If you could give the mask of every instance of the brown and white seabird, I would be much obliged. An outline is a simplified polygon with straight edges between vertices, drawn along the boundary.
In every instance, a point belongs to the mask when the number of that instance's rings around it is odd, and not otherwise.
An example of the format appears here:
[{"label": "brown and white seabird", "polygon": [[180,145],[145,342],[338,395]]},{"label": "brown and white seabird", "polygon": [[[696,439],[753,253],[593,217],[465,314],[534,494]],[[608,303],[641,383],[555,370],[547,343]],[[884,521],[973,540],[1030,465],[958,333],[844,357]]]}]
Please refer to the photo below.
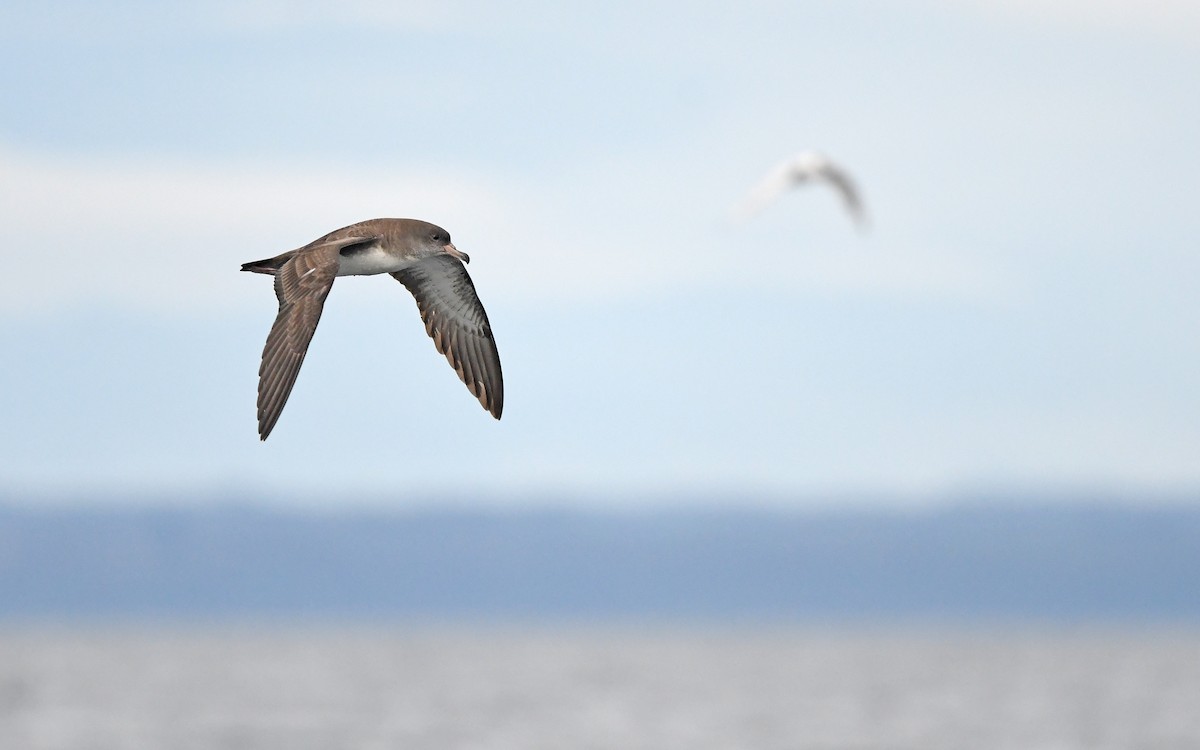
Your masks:
[{"label": "brown and white seabird", "polygon": [[266,440],[275,425],[290,394],[336,276],[390,274],[413,294],[426,328],[438,351],[445,355],[466,387],[497,420],[503,409],[503,387],[501,367],[489,321],[464,265],[470,258],[452,244],[447,230],[421,220],[382,218],[360,222],[332,232],[300,248],[267,259],[244,264],[240,270],[273,275],[279,310],[264,347],[259,374],[257,409],[260,440]]}]

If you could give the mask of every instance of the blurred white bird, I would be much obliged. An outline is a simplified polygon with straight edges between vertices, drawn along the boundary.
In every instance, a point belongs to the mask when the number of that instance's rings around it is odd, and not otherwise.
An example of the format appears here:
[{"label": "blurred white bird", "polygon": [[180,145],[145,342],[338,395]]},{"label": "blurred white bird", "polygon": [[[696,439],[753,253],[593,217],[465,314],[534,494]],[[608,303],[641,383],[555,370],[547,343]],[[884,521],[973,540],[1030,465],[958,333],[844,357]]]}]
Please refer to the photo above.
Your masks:
[{"label": "blurred white bird", "polygon": [[866,227],[866,218],[860,194],[855,184],[846,171],[822,154],[811,151],[804,151],[786,160],[774,168],[754,189],[736,212],[739,218],[746,219],[759,212],[782,192],[798,185],[817,180],[825,181],[839,192],[847,210],[856,224],[861,228]]}]

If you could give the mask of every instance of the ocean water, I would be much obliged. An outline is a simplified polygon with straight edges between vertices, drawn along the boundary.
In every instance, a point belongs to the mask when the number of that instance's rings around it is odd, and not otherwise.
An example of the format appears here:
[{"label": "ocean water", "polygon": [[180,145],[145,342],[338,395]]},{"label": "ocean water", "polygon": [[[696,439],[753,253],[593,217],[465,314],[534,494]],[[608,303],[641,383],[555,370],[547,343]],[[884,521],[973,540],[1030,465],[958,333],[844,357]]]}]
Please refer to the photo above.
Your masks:
[{"label": "ocean water", "polygon": [[1200,631],[869,630],[640,628],[314,628],[261,626],[211,629],[119,627],[89,630],[20,628],[0,629],[0,748],[7,750],[76,750],[536,749],[595,748],[664,750],[852,748],[1065,750],[1075,748],[1200,748]]}]

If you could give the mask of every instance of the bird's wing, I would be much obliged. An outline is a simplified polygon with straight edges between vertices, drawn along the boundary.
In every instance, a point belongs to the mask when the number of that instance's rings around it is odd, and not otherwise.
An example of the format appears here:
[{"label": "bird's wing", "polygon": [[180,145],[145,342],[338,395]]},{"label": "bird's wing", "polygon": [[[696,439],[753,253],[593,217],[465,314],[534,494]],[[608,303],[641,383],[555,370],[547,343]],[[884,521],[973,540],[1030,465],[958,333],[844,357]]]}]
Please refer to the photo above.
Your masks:
[{"label": "bird's wing", "polygon": [[401,282],[414,296],[429,335],[440,353],[444,354],[468,389],[495,418],[500,419],[503,406],[503,385],[500,361],[488,319],[465,267],[456,259],[443,255],[433,255],[391,275]]},{"label": "bird's wing", "polygon": [[338,244],[330,244],[295,253],[275,274],[275,290],[279,303],[278,313],[267,339],[259,372],[258,406],[259,439],[266,440],[276,423],[289,396],[320,318],[325,300],[332,286],[338,267]]},{"label": "bird's wing", "polygon": [[775,167],[753,188],[749,194],[735,210],[735,214],[738,218],[747,219],[759,212],[775,199],[778,195],[796,184],[797,179],[790,167],[790,162],[786,162]]},{"label": "bird's wing", "polygon": [[860,192],[852,179],[847,172],[832,162],[828,162],[821,167],[819,173],[820,177],[834,187],[840,195],[846,208],[855,222],[861,226],[865,225],[866,219]]}]

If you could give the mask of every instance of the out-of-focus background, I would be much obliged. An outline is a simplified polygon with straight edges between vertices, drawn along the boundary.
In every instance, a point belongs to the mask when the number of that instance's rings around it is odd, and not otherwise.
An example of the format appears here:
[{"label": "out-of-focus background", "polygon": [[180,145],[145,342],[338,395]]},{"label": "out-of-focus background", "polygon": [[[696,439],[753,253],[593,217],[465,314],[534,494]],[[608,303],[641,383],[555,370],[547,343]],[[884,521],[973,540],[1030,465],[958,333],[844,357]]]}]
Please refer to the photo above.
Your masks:
[{"label": "out-of-focus background", "polygon": [[[0,226],[5,244],[0,303],[0,742],[5,747],[706,747],[1166,747],[1200,740],[1200,354],[1200,6],[1189,0],[926,0],[705,4],[207,1],[129,2],[0,3]],[[503,421],[487,417],[431,346],[407,292],[387,277],[338,279],[292,398],[270,441],[259,444],[253,416],[258,359],[277,305],[267,278],[237,272],[240,263],[292,249],[345,224],[380,216],[416,216],[445,226],[463,251],[496,333],[508,391]],[[805,148],[828,153],[856,177],[870,222],[859,232],[829,189],[815,184],[785,194],[748,222],[733,209],[777,162]]]}]

